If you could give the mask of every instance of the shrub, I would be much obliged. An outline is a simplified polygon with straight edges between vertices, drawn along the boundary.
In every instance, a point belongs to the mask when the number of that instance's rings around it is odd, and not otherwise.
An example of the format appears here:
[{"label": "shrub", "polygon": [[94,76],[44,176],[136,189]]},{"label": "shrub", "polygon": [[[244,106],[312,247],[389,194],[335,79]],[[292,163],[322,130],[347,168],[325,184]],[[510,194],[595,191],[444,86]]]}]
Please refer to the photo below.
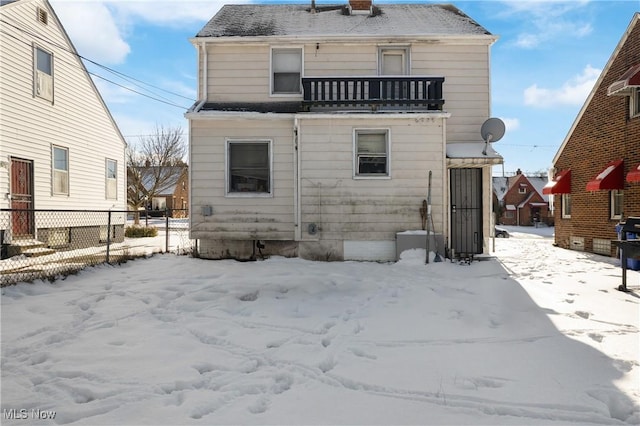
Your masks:
[{"label": "shrub", "polygon": [[125,236],[131,238],[155,237],[159,234],[156,227],[128,226],[125,231]]}]

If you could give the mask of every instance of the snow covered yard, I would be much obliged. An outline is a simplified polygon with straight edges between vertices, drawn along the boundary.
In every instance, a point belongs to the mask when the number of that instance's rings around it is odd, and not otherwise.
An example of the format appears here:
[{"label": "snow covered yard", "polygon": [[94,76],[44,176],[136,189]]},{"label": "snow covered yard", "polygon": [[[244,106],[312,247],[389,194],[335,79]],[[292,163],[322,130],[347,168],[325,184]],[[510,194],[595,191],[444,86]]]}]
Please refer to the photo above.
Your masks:
[{"label": "snow covered yard", "polygon": [[2,289],[1,368],[2,424],[53,424],[416,424],[640,424],[640,365],[639,360],[640,272],[628,271],[628,284],[636,293],[623,293],[614,289],[621,283],[621,268],[615,259],[555,248],[545,229],[508,228],[512,238],[495,240],[495,259],[463,265],[448,262],[424,264],[424,250],[405,251],[402,260],[393,264],[354,262],[327,263],[278,258],[255,262],[211,261],[172,255],[159,255],[114,267],[103,265],[52,283],[21,284]]}]

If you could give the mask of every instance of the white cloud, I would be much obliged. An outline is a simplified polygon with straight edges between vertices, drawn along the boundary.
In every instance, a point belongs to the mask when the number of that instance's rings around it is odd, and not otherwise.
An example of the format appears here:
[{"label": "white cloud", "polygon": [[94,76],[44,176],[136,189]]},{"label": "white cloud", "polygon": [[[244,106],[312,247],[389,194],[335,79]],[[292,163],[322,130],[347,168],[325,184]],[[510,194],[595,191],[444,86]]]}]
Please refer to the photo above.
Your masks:
[{"label": "white cloud", "polygon": [[519,129],[520,125],[520,123],[519,119],[515,118],[501,118],[505,125],[505,132],[515,131],[515,130]]},{"label": "white cloud", "polygon": [[122,64],[130,52],[130,47],[124,38],[122,29],[118,27],[112,13],[102,2],[68,1],[53,0],[52,5],[79,54],[97,62],[109,64]]},{"label": "white cloud", "polygon": [[532,85],[525,89],[524,94],[524,101],[525,105],[548,108],[560,105],[582,105],[594,86],[602,70],[594,68],[590,65],[587,65],[581,74],[574,77],[565,83],[559,88],[541,88],[536,84]]},{"label": "white cloud", "polygon": [[502,3],[506,6],[501,13],[505,18],[516,21],[521,19],[523,31],[515,37],[514,44],[519,47],[529,49],[537,47],[548,41],[557,39],[559,37],[583,37],[594,31],[591,23],[585,20],[584,15],[577,15],[573,12],[588,5],[589,1],[585,0],[577,1],[532,0],[528,1],[506,1]]},{"label": "white cloud", "polygon": [[246,3],[246,1],[229,1],[223,0],[201,1],[178,1],[130,0],[107,0],[107,3],[116,10],[118,14],[130,18],[143,20],[157,25],[176,26],[180,26],[196,22],[207,22],[225,3]]}]

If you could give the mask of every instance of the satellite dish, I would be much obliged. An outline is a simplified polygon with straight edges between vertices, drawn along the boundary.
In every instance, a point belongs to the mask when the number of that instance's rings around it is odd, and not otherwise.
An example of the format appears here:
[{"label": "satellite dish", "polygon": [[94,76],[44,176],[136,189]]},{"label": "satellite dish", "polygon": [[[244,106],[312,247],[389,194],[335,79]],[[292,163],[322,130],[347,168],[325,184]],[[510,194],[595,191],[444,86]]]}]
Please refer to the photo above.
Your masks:
[{"label": "satellite dish", "polygon": [[486,152],[488,143],[496,142],[502,138],[504,134],[505,130],[505,125],[503,121],[498,118],[488,118],[483,124],[481,128],[481,135],[485,143],[485,147],[483,151],[483,155],[487,155]]}]

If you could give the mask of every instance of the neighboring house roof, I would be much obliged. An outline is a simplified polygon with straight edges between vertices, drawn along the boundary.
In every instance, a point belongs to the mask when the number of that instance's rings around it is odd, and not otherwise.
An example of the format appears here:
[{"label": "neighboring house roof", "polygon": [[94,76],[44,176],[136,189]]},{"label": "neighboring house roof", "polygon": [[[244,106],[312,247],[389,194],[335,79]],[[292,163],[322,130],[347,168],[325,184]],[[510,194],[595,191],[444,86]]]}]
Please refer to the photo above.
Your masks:
[{"label": "neighboring house roof", "polygon": [[636,12],[632,18],[630,24],[612,53],[608,61],[593,87],[589,95],[585,101],[581,109],[575,119],[571,127],[554,157],[551,164],[555,165],[559,159],[566,145],[570,139],[576,127],[581,120],[585,112],[602,83],[603,80],[607,75],[614,61],[636,25],[640,25],[640,12]]},{"label": "neighboring house roof", "polygon": [[195,37],[254,37],[277,36],[368,36],[385,37],[414,35],[447,36],[490,36],[495,39],[486,29],[452,5],[432,4],[376,4],[375,7],[380,13],[373,16],[359,14],[349,15],[343,13],[344,5],[316,7],[315,13],[310,12],[310,5],[263,5],[246,4],[242,5],[225,5],[198,33]]},{"label": "neighboring house roof", "polygon": [[502,201],[513,185],[522,177],[530,183],[535,191],[539,194],[546,203],[549,201],[549,196],[543,194],[542,190],[547,182],[546,178],[534,176],[535,177],[529,177],[522,174],[508,177],[493,177],[492,181],[493,183],[493,190],[499,202]]},{"label": "neighboring house roof", "polygon": [[[174,194],[177,185],[187,166],[175,166],[171,167],[163,167],[160,171],[163,176],[168,176],[168,181],[164,184],[162,188],[159,188],[160,192],[158,196]],[[142,178],[142,183],[146,190],[150,190],[154,186],[155,178],[155,173],[143,173]],[[146,167],[141,167],[140,170],[151,169]]]},{"label": "neighboring house roof", "polygon": [[7,4],[12,3],[18,0],[0,0],[0,6],[3,6]]}]

